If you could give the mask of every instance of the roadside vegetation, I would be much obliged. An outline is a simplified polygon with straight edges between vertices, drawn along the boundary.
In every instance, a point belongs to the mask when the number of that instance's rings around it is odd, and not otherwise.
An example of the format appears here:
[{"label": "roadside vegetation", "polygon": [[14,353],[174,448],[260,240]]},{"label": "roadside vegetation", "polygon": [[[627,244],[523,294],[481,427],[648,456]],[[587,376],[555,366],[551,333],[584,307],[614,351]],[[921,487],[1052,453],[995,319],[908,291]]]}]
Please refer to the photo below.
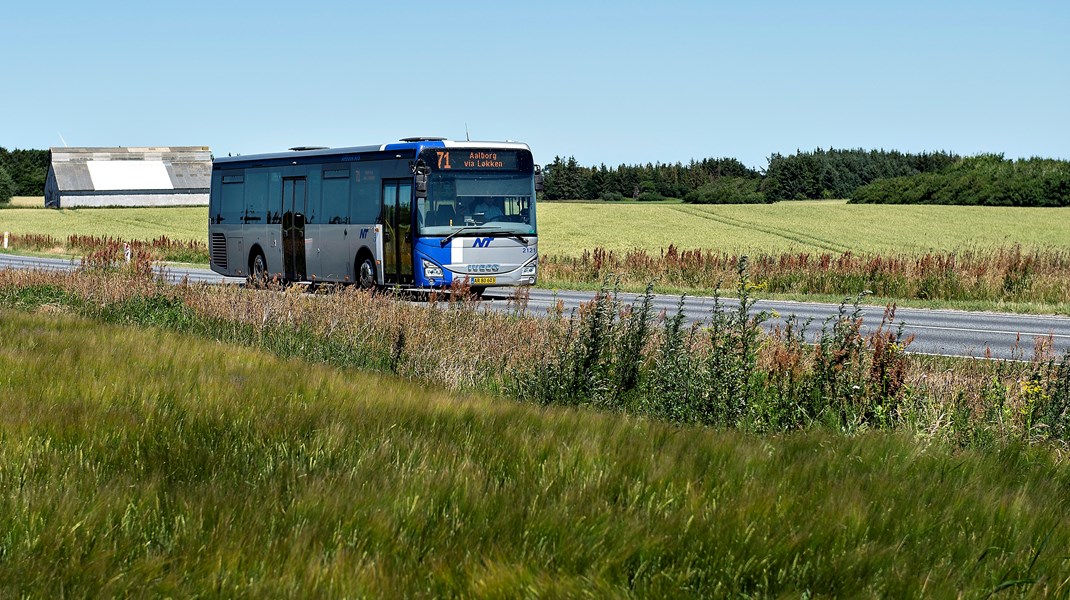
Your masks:
[{"label": "roadside vegetation", "polygon": [[[973,304],[988,307],[1029,306],[1054,312],[1070,312],[1070,250],[1024,250],[1019,245],[1001,248],[942,253],[876,255],[856,255],[852,253],[807,252],[757,255],[749,258],[751,278],[762,293],[780,296],[841,298],[852,291],[867,290],[879,298],[940,303]],[[590,287],[609,277],[617,278],[623,288],[640,292],[648,281],[656,281],[662,288],[689,291],[721,289],[721,293],[732,294],[734,290],[722,288],[735,280],[735,268],[742,256],[724,253],[682,250],[671,246],[657,256],[640,249],[617,253],[598,248],[578,256],[541,255],[541,285],[558,288]]]},{"label": "roadside vegetation", "polygon": [[128,244],[132,252],[145,260],[152,262],[160,261],[208,265],[209,260],[208,249],[205,243],[199,240],[178,240],[163,236],[145,241],[137,238],[126,240],[116,238],[85,235],[71,235],[62,241],[50,235],[44,234],[15,234],[9,237],[11,248],[24,252],[40,254],[58,254],[70,256],[83,256],[93,254],[100,254],[110,257],[122,257],[124,252],[124,244]]},{"label": "roadside vegetation", "polygon": [[[484,314],[466,301],[419,305],[349,289],[323,296],[282,289],[163,285],[143,262],[120,267],[100,258],[73,275],[0,271],[0,518],[0,586],[8,595],[345,596],[487,596],[596,594],[606,596],[976,596],[1004,592],[1056,598],[1070,593],[1065,552],[1070,536],[1061,498],[1070,497],[1070,473],[1065,464],[1070,368],[1040,343],[1020,362],[966,361],[904,355],[909,340],[886,328],[863,337],[849,305],[815,345],[802,340],[791,327],[766,338],[746,312],[716,311],[710,330],[684,328],[679,317],[652,315],[645,303],[625,307],[607,293],[574,315],[526,317],[521,296],[512,315]],[[745,299],[751,290],[743,268],[737,285]]]},{"label": "roadside vegetation", "polygon": [[1017,446],[994,452],[954,452],[901,435],[812,433],[766,438],[569,409],[543,409],[275,357],[255,349],[57,314],[55,304],[39,306],[37,314],[2,310],[0,344],[0,491],[0,588],[9,596],[354,597],[536,596],[703,597],[730,595],[789,596],[980,596],[999,591],[1041,597],[1066,597],[1066,553],[1070,532],[1059,501],[1070,489],[1067,469],[1048,455]]},{"label": "roadside vegetation", "polygon": [[[481,391],[542,405],[583,406],[686,424],[700,424],[745,431],[780,432],[817,429],[851,433],[876,429],[896,431],[966,447],[984,447],[1023,443],[1063,448],[1070,439],[1070,358],[1052,355],[1050,339],[1023,340],[1019,362],[953,360],[913,356],[905,352],[911,342],[886,324],[863,336],[858,310],[843,305],[839,317],[824,324],[818,340],[804,339],[793,321],[770,336],[761,334],[764,315],[718,309],[710,313],[709,330],[685,327],[681,314],[652,314],[649,294],[632,307],[621,302],[607,289],[574,315],[556,311],[547,318],[527,315],[522,293],[512,301],[512,314],[486,314],[458,293],[417,306],[403,300],[344,288],[327,296],[302,293],[300,289],[251,291],[231,286],[173,286],[154,280],[147,261],[115,268],[117,257],[95,255],[85,258],[82,273],[65,274],[0,271],[0,305],[31,308],[44,305],[111,322],[156,325],[221,341],[244,343],[290,357],[392,373],[459,391]],[[747,309],[753,306],[755,289],[745,269],[737,273],[737,291]]]}]

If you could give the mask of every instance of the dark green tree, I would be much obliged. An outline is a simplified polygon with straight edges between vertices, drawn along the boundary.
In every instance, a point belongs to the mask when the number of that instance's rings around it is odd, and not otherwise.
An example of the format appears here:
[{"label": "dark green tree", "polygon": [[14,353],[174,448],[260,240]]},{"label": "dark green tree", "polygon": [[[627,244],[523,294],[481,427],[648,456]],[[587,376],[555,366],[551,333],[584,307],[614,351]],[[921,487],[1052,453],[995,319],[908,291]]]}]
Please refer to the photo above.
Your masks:
[{"label": "dark green tree", "polygon": [[9,203],[12,197],[15,193],[16,185],[13,179],[4,168],[0,165],[0,204],[4,204]]}]

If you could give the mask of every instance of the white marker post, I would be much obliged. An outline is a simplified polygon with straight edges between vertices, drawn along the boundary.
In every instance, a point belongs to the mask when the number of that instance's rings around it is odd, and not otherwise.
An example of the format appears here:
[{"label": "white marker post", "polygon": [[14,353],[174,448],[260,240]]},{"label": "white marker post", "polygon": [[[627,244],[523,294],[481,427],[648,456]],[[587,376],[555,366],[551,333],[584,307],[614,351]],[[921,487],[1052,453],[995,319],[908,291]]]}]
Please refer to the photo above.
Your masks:
[{"label": "white marker post", "polygon": [[9,244],[9,232],[4,231],[3,241],[3,245],[4,249],[7,249]]}]

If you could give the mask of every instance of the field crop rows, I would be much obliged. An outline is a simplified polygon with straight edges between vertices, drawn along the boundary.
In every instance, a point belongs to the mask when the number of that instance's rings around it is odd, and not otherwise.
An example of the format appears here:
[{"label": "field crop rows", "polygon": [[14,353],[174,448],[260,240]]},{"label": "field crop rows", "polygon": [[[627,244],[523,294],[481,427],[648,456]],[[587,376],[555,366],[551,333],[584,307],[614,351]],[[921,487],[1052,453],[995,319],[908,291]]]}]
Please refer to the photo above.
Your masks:
[{"label": "field crop rows", "polygon": [[980,251],[1018,244],[1028,249],[1070,249],[1070,209],[931,206],[849,205],[842,201],[812,201],[804,202],[782,202],[770,205],[740,205],[698,206],[673,204],[547,203],[539,204],[540,251],[547,254],[573,256],[597,247],[620,253],[639,248],[653,253],[670,247],[732,253],[767,254],[851,251],[855,254],[905,254],[970,250]]},{"label": "field crop rows", "polygon": [[[674,245],[678,249],[757,254],[840,252],[849,251],[857,255],[976,251],[1019,245],[1025,249],[1070,249],[1070,208],[1014,208],[994,207],[849,205],[841,201],[809,201],[756,205],[695,206],[670,203],[540,203],[538,215],[541,253],[577,257],[585,250],[600,248],[619,253],[639,249],[654,253]],[[46,234],[62,239],[74,234],[130,240],[150,240],[161,236],[180,241],[207,240],[207,207],[76,209],[56,210],[22,206],[0,209],[0,229],[19,234]]]}]

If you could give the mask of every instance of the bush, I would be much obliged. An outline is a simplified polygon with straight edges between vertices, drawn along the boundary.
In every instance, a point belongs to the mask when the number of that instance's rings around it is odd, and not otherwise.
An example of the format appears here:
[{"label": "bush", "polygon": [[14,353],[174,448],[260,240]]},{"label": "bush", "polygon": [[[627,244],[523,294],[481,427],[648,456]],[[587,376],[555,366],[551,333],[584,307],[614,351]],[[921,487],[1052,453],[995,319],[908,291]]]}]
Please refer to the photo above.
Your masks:
[{"label": "bush", "polygon": [[605,191],[600,194],[600,199],[604,201],[620,201],[624,199],[624,195],[619,192],[615,191]]},{"label": "bush", "polygon": [[856,190],[851,199],[852,203],[921,204],[985,205],[990,206],[1070,206],[1070,162],[1037,158],[1014,161],[1005,159],[1000,155],[985,154],[964,159],[938,172],[905,177],[897,177],[873,182]]},{"label": "bush", "polygon": [[684,202],[695,204],[741,204],[766,203],[766,197],[759,189],[760,180],[753,178],[729,177],[721,177],[687,194],[684,198]]}]

